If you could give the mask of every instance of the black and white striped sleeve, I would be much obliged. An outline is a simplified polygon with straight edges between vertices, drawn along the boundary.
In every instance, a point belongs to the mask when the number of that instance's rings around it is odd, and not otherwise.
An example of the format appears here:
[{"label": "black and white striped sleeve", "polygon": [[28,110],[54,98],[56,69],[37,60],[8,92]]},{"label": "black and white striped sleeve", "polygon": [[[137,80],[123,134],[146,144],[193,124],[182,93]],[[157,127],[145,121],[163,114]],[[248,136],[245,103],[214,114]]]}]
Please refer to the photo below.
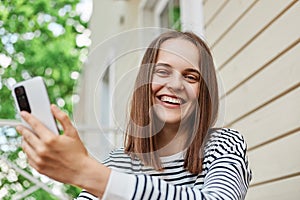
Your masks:
[{"label": "black and white striped sleeve", "polygon": [[81,192],[78,197],[73,199],[74,200],[99,200],[98,198],[88,192],[84,190],[82,191]]},{"label": "black and white striped sleeve", "polygon": [[173,199],[200,200],[204,199],[217,200],[240,200],[244,199],[246,194],[251,177],[251,172],[248,166],[248,163],[246,155],[246,145],[243,139],[239,137],[234,138],[230,137],[229,140],[220,143],[211,156],[215,158],[207,169],[207,173],[204,179],[204,183],[201,188],[197,187],[197,184],[193,187],[174,185],[156,177],[153,177],[145,174],[137,175],[121,173],[116,171],[112,171],[103,199],[116,200],[120,200],[135,199],[139,200],[146,199]]}]

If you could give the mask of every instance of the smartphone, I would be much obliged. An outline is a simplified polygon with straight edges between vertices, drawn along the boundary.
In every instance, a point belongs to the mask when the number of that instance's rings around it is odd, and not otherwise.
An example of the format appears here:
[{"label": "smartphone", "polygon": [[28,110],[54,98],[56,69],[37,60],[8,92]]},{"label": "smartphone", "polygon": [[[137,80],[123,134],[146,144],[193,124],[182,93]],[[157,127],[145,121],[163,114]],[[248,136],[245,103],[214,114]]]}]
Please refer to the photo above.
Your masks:
[{"label": "smartphone", "polygon": [[[46,86],[42,77],[37,76],[27,80],[18,83],[13,86],[12,92],[18,112],[26,111],[34,116],[38,119],[49,129],[56,134],[60,134],[55,120],[50,108],[50,102],[47,91]],[[32,130],[30,126],[21,118],[23,124],[27,127]]]}]

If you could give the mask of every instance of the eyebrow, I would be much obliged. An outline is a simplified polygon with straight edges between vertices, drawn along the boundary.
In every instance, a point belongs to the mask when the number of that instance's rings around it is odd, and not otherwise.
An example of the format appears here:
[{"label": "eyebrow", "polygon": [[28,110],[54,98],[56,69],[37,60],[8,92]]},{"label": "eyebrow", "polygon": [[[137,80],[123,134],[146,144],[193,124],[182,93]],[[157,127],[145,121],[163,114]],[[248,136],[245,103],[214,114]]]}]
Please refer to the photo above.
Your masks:
[{"label": "eyebrow", "polygon": [[[185,72],[189,72],[198,73],[196,74],[201,75],[199,71],[199,70],[193,68],[189,68],[184,70]],[[157,66],[161,66],[165,67],[172,68],[172,66],[166,63],[157,63],[156,62],[155,67]]]},{"label": "eyebrow", "polygon": [[162,66],[171,68],[172,66],[166,63],[157,63],[156,62],[155,67],[158,66]]}]

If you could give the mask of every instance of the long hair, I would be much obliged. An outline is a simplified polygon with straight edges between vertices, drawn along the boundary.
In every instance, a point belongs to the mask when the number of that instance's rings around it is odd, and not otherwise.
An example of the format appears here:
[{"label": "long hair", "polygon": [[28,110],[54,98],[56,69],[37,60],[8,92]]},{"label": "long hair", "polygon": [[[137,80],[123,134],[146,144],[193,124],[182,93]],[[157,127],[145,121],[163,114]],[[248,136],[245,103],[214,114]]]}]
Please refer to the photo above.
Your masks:
[{"label": "long hair", "polygon": [[218,90],[215,69],[211,53],[206,43],[193,33],[189,32],[184,32],[170,31],[162,34],[153,41],[146,50],[142,60],[135,84],[135,88],[131,102],[130,119],[128,123],[125,138],[125,152],[142,160],[145,165],[149,165],[158,170],[162,170],[161,162],[157,151],[158,149],[155,135],[158,131],[155,115],[151,109],[153,105],[151,84],[154,68],[161,44],[167,40],[179,38],[192,42],[197,48],[199,52],[199,68],[201,75],[199,83],[199,88],[198,105],[193,113],[192,129],[193,131],[192,136],[187,143],[188,144],[183,166],[192,173],[196,174],[202,172],[203,154],[205,142],[208,136],[210,130],[216,122],[219,102],[218,97]]}]

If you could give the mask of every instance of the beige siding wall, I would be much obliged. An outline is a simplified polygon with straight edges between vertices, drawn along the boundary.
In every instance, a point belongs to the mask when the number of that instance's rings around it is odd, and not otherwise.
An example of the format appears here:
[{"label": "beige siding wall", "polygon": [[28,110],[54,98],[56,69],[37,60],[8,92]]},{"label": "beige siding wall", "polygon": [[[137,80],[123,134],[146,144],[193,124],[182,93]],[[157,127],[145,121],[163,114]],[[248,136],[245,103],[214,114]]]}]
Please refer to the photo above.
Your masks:
[{"label": "beige siding wall", "polygon": [[248,144],[249,156],[253,173],[253,179],[246,199],[250,200],[271,199],[300,199],[300,115],[300,23],[300,0],[282,0],[278,1],[262,0],[203,0],[206,37],[207,42],[211,46],[215,59],[218,72],[222,79],[224,90],[220,97],[225,103],[226,112],[223,125],[234,128],[242,132]]}]

